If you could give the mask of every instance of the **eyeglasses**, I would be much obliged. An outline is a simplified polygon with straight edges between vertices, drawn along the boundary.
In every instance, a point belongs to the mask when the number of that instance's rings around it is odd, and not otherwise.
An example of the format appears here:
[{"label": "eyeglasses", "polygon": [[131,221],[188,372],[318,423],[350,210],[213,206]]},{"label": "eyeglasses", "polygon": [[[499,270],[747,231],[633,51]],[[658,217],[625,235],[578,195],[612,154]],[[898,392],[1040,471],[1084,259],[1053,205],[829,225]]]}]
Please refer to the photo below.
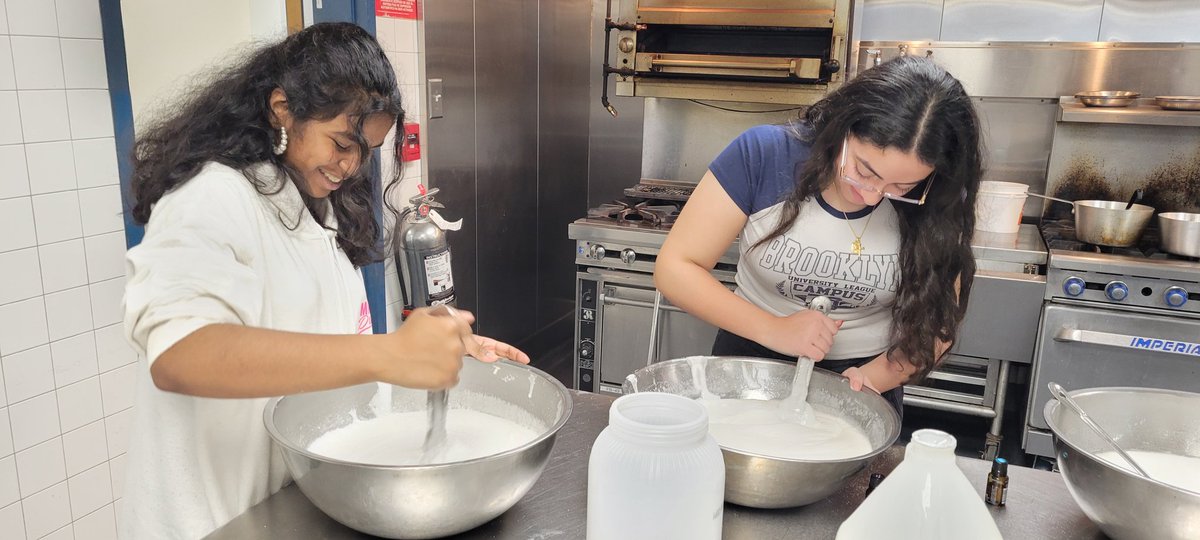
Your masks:
[{"label": "eyeglasses", "polygon": [[922,181],[926,184],[924,191],[919,199],[914,199],[891,193],[885,189],[881,189],[852,178],[846,174],[845,169],[848,144],[848,138],[843,141],[840,163],[840,177],[842,181],[857,189],[868,192],[874,193],[893,201],[901,202],[918,205],[924,205],[936,172],[931,173],[930,176]]}]

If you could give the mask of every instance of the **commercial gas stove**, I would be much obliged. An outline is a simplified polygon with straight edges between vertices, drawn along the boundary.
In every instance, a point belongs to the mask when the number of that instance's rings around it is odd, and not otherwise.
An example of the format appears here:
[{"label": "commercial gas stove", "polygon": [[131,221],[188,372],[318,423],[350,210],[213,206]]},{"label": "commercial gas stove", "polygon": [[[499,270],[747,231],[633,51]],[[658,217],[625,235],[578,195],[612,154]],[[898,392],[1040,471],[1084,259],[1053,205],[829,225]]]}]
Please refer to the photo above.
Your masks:
[{"label": "commercial gas stove", "polygon": [[1050,457],[1054,455],[1051,436],[1042,412],[1051,397],[1046,384],[1055,381],[1069,390],[1094,387],[1128,386],[1197,391],[1200,387],[1200,260],[1168,254],[1158,249],[1157,230],[1148,229],[1135,247],[1113,248],[1085,244],[1076,239],[1073,222],[1069,219],[1044,222],[1040,230],[1050,250],[1044,308],[1039,329],[1030,402],[1023,442],[1028,453]]}]

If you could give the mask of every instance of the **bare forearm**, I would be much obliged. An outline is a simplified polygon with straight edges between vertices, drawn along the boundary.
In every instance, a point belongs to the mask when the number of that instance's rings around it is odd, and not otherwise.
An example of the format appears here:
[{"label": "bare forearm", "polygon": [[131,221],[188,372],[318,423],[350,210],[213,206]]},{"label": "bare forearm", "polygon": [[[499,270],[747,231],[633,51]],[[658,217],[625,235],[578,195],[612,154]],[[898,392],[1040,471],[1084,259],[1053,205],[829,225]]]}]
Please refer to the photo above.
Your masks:
[{"label": "bare forearm", "polygon": [[664,265],[660,261],[655,273],[655,282],[657,287],[671,303],[708,323],[748,339],[761,342],[760,332],[772,315],[729,290],[706,269],[698,265],[684,261],[671,261]]},{"label": "bare forearm", "polygon": [[377,353],[382,336],[364,335],[328,335],[293,333],[225,324],[214,324],[199,329],[178,342],[160,355],[151,368],[151,375],[156,385],[163,390],[202,397],[235,398],[267,397],[340,387],[378,380],[373,367],[379,357]]}]

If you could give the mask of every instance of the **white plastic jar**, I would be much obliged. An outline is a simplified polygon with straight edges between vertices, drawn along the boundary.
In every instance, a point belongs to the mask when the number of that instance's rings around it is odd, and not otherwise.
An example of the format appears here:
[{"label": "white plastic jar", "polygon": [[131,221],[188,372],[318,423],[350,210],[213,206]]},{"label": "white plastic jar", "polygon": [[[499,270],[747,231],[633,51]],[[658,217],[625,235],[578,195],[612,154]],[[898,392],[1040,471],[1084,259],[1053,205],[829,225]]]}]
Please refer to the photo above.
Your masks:
[{"label": "white plastic jar", "polygon": [[672,394],[648,392],[621,396],[611,406],[608,427],[599,435],[592,448],[589,464],[587,510],[587,538],[591,540],[682,539],[695,540],[720,539],[722,531],[725,469],[721,450],[708,431],[708,412],[696,401]]}]

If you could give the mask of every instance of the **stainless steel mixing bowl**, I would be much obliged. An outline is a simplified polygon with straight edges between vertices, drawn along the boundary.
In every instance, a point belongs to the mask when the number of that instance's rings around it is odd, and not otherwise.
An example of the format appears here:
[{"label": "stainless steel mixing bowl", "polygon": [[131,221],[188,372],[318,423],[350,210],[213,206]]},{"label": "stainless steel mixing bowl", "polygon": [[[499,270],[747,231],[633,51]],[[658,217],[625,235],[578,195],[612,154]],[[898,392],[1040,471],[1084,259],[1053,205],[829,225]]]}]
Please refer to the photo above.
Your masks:
[{"label": "stainless steel mixing bowl", "polygon": [[[781,458],[722,448],[726,469],[725,501],[755,508],[785,508],[805,505],[824,499],[842,487],[850,477],[861,470],[877,455],[892,445],[900,433],[900,419],[895,410],[878,394],[869,390],[859,392],[850,389],[847,378],[817,367],[810,378],[808,402],[823,410],[839,412],[849,422],[863,430],[873,448],[868,454],[840,460],[806,460]],[[665,392],[695,399],[700,397],[702,388],[722,399],[782,399],[790,394],[796,365],[782,361],[742,357],[714,357],[709,356],[677,359],[653,364],[628,376],[622,387],[625,392]]]},{"label": "stainless steel mixing bowl", "polygon": [[[1095,453],[1112,451],[1112,447],[1087,427],[1075,412],[1051,399],[1044,409],[1045,418],[1053,433],[1058,466],[1070,492],[1085,514],[1108,535],[1117,539],[1200,539],[1200,495],[1168,484],[1146,478],[1096,457]],[[1200,394],[1168,390],[1122,387],[1074,390],[1068,394],[1106,431],[1127,451],[1135,450],[1163,452],[1200,458]]]},{"label": "stainless steel mixing bowl", "polygon": [[531,442],[505,452],[472,460],[422,466],[378,466],[345,462],[308,452],[309,444],[324,433],[351,424],[356,417],[363,420],[396,412],[424,410],[427,392],[389,386],[390,401],[382,385],[370,384],[270,399],[263,414],[267,430],[281,450],[289,470],[303,493],[320,509],[339,522],[358,531],[389,538],[438,538],[466,531],[494,519],[519,501],[538,479],[551,452],[556,434],[570,416],[573,401],[563,384],[538,369],[505,361],[490,365],[465,358],[459,384],[449,392],[451,408],[467,407],[507,417],[506,411],[525,418],[509,418],[523,424],[540,424],[541,434]]}]

